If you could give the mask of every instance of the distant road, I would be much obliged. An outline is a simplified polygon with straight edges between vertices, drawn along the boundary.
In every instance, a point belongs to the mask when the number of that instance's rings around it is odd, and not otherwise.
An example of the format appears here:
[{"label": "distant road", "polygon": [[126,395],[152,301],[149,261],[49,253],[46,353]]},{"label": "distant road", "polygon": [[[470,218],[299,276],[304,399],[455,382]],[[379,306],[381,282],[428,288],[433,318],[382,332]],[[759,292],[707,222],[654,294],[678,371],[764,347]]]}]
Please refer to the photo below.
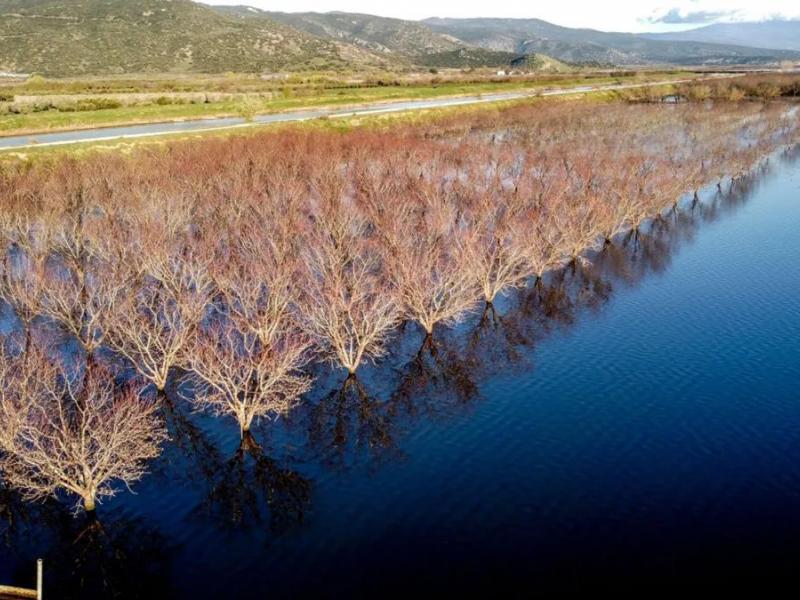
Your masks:
[{"label": "distant road", "polygon": [[278,123],[295,122],[320,118],[344,118],[396,112],[401,112],[504,101],[541,96],[555,96],[646,87],[692,81],[688,79],[682,79],[635,84],[622,84],[598,86],[582,86],[541,91],[530,91],[463,96],[435,99],[391,102],[349,108],[306,110],[256,116],[250,123],[241,117],[207,118],[192,120],[66,131],[18,136],[0,137],[0,150],[16,150],[90,142],[99,142],[150,137],[170,134],[206,132],[259,126]]}]

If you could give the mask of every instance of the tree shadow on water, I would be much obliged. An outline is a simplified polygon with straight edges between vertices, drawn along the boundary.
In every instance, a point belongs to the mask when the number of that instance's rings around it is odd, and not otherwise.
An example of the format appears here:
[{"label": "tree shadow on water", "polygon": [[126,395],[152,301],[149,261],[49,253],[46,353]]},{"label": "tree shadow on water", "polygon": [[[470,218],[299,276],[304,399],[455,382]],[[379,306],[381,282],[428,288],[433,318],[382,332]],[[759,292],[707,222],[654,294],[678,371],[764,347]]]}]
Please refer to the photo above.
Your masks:
[{"label": "tree shadow on water", "polygon": [[67,579],[59,584],[59,591],[63,590],[63,597],[86,598],[95,597],[118,598],[148,598],[168,596],[170,583],[169,563],[170,551],[166,539],[157,532],[138,521],[117,519],[105,523],[91,517],[77,534],[69,548],[59,549],[48,563],[54,564],[63,559],[65,552],[70,560],[63,563],[72,565],[72,570]]},{"label": "tree shadow on water", "polygon": [[109,515],[107,520],[99,520],[96,514],[75,516],[54,502],[43,505],[26,505],[37,517],[36,538],[29,538],[25,530],[13,529],[9,540],[12,546],[20,549],[20,563],[26,572],[20,573],[19,580],[26,583],[29,579],[27,571],[32,570],[36,557],[44,560],[45,589],[50,597],[68,600],[84,600],[90,598],[140,599],[170,597],[170,558],[172,550],[164,537],[138,519],[128,519]]},{"label": "tree shadow on water", "polygon": [[302,521],[311,501],[312,486],[310,481],[297,472],[284,466],[268,455],[250,432],[245,432],[235,453],[218,471],[210,490],[200,506],[201,511],[213,517],[215,521],[230,529],[242,528],[268,520],[271,533],[281,533]]},{"label": "tree shadow on water", "polygon": [[435,333],[426,336],[416,355],[397,372],[398,382],[389,401],[389,413],[394,421],[406,417],[433,416],[445,414],[457,408],[466,406],[479,397],[479,390],[475,380],[475,368],[464,357],[455,344],[443,336],[437,337]]},{"label": "tree shadow on water", "polygon": [[385,403],[369,394],[366,387],[356,375],[348,375],[338,389],[332,390],[309,408],[306,417],[309,443],[314,452],[321,454],[324,461],[330,466],[342,469],[360,462],[363,455],[368,455],[371,461],[385,459],[394,455],[396,448],[390,419],[385,410]]},{"label": "tree shadow on water", "polygon": [[192,480],[198,477],[207,482],[213,482],[222,465],[224,460],[219,450],[203,429],[194,423],[181,405],[182,394],[171,394],[165,391],[158,393],[159,405],[170,439],[173,443],[173,451],[177,451],[181,458],[189,463],[190,467],[181,471],[181,476]]}]

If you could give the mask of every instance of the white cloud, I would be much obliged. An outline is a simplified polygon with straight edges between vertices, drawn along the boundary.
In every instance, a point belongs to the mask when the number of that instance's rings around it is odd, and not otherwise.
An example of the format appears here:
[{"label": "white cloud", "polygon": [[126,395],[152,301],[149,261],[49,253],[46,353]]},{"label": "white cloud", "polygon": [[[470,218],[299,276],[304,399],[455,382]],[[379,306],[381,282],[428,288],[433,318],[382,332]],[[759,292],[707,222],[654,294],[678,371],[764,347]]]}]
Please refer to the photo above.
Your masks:
[{"label": "white cloud", "polygon": [[564,26],[620,31],[640,31],[684,29],[698,23],[663,23],[658,19],[670,13],[679,17],[693,14],[715,15],[715,20],[763,20],[771,18],[800,18],[800,4],[795,0],[682,0],[623,0],[610,2],[571,0],[558,0],[554,2],[539,2],[516,0],[500,0],[488,3],[484,0],[412,0],[380,3],[373,0],[204,0],[210,4],[247,4],[267,10],[292,12],[311,11],[321,12],[334,11],[357,12],[410,19],[420,19],[432,16],[455,17],[494,17],[539,18]]},{"label": "white cloud", "polygon": [[642,20],[646,23],[650,22],[671,25],[694,25],[715,22],[761,21],[776,18],[800,18],[800,6],[795,2],[787,2],[780,0],[761,0],[757,2],[752,0],[666,0],[659,2],[654,2],[649,16]]}]

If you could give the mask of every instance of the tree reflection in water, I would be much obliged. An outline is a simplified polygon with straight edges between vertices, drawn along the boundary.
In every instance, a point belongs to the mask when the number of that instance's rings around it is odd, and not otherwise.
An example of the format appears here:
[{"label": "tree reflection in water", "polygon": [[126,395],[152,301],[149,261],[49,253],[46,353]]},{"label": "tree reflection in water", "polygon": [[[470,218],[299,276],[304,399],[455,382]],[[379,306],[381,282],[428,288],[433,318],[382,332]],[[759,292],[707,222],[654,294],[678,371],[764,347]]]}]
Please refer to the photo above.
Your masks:
[{"label": "tree reflection in water", "polygon": [[465,343],[464,355],[467,363],[473,372],[479,372],[487,365],[495,364],[499,362],[506,362],[509,366],[525,364],[532,367],[532,360],[529,360],[535,340],[524,319],[520,318],[522,311],[511,311],[501,314],[494,304],[487,303],[475,325],[470,332]]},{"label": "tree reflection in water", "polygon": [[308,430],[308,439],[313,453],[321,456],[323,462],[338,469],[342,469],[350,466],[353,455],[366,455],[377,461],[384,460],[391,455],[395,448],[390,418],[385,409],[385,403],[370,395],[361,380],[355,375],[349,375],[344,380],[340,387],[330,391],[310,407],[303,420]]},{"label": "tree reflection in water", "polygon": [[272,533],[279,533],[302,521],[311,497],[311,482],[297,472],[282,466],[277,461],[266,454],[251,432],[245,432],[235,453],[219,470],[201,506],[202,511],[227,527],[236,528],[262,522],[267,512]]},{"label": "tree reflection in water", "polygon": [[[481,399],[480,381],[513,369],[534,369],[535,346],[553,332],[568,328],[586,316],[601,310],[612,298],[615,288],[635,286],[649,274],[663,272],[680,246],[693,239],[699,226],[717,219],[742,206],[769,167],[765,166],[751,175],[697,197],[687,197],[656,218],[644,222],[637,230],[623,233],[582,257],[491,304],[456,328],[437,331],[419,344],[421,334],[413,324],[405,324],[394,348],[419,347],[397,365],[387,360],[363,381],[349,377],[340,389],[332,391],[316,402],[307,421],[311,446],[326,457],[339,468],[401,454],[400,443],[404,432],[411,430],[420,419],[447,416],[463,410]],[[384,387],[389,376],[393,381],[384,399],[368,395],[364,389]]]},{"label": "tree reflection in water", "polygon": [[187,393],[185,390],[173,390],[168,386],[164,392],[159,393],[161,410],[170,438],[174,443],[175,447],[185,459],[189,461],[189,468],[181,470],[181,475],[190,478],[199,478],[207,482],[212,482],[223,465],[224,460],[218,448],[209,438],[205,431],[190,419],[181,401]]},{"label": "tree reflection in water", "polygon": [[58,538],[62,540],[73,540],[71,544],[63,544],[54,546],[44,558],[48,568],[48,584],[59,591],[59,597],[70,598],[103,597],[148,598],[170,596],[170,549],[166,539],[140,520],[110,519],[108,523],[95,519],[65,521],[63,533]]},{"label": "tree reflection in water", "polygon": [[0,480],[0,542],[4,543],[9,546],[11,546],[13,535],[18,535],[22,529],[27,529],[33,519],[35,509],[40,507],[36,505],[32,507],[24,503],[17,493],[4,485],[2,480]]},{"label": "tree reflection in water", "polygon": [[[170,596],[170,563],[171,549],[166,539],[155,529],[145,525],[140,519],[128,519],[116,515],[105,521],[98,520],[96,515],[76,517],[56,502],[24,506],[27,523],[22,526],[14,520],[4,534],[4,541],[12,548],[35,546],[47,548],[42,555],[25,557],[20,563],[30,568],[36,558],[43,558],[46,566],[46,583],[53,596],[67,600],[87,598],[153,598]],[[28,573],[17,573],[19,581],[26,581]]]},{"label": "tree reflection in water", "polygon": [[478,397],[479,391],[474,379],[476,373],[465,356],[458,349],[449,332],[436,331],[433,336],[426,336],[416,355],[397,372],[398,381],[389,401],[389,415],[395,420],[407,418],[434,417],[460,407],[465,406]]}]

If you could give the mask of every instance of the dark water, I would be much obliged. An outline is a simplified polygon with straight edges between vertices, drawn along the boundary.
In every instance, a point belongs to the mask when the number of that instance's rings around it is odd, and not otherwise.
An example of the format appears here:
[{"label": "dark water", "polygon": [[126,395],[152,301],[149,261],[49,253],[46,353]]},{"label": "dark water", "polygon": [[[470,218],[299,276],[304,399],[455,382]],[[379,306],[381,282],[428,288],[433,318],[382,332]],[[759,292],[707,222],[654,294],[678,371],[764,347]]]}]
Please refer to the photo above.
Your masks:
[{"label": "dark water", "polygon": [[540,285],[506,298],[495,314],[479,314],[454,331],[440,332],[434,350],[415,357],[422,336],[411,326],[392,344],[393,352],[383,364],[365,370],[359,382],[341,390],[342,374],[322,372],[307,405],[283,422],[262,424],[255,436],[261,448],[239,452],[236,424],[191,414],[176,393],[168,417],[175,440],[144,482],[100,507],[100,526],[90,527],[56,504],[30,508],[1,493],[0,583],[30,584],[35,557],[45,557],[51,597],[251,598],[411,591],[547,593],[576,590],[734,589],[750,583],[767,586],[796,576],[800,555],[800,157],[774,158],[766,172],[724,195],[708,189],[694,209],[688,199],[638,239],[624,239],[591,258],[591,265],[553,275]]}]

